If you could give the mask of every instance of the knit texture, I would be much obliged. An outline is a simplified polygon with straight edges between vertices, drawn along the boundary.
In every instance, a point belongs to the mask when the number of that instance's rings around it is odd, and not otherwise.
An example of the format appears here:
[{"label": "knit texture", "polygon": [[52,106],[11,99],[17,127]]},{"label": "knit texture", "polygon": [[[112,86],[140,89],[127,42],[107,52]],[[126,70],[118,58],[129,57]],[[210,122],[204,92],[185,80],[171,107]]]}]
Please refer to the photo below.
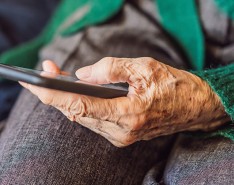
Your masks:
[{"label": "knit texture", "polygon": [[180,43],[185,52],[188,56],[191,66],[196,70],[202,70],[204,66],[204,40],[202,31],[194,0],[157,0],[156,2],[158,7],[161,18],[161,23],[166,30]]},{"label": "knit texture", "polygon": [[[233,123],[234,121],[234,64],[230,64],[230,65],[223,67],[222,67],[215,69],[201,71],[193,72],[195,74],[202,78],[203,80],[207,81],[210,86],[214,91],[219,96],[224,107],[226,112],[230,115]],[[221,135],[229,138],[233,140],[234,140],[234,128],[232,124],[229,125],[229,126],[214,133],[211,135]]]},{"label": "knit texture", "polygon": [[199,76],[203,79],[208,82],[210,86],[216,93],[220,98],[224,107],[225,107],[226,112],[231,116],[232,120],[234,120],[234,64],[232,64],[227,66],[218,68],[216,69],[207,70],[195,72],[195,74]]}]

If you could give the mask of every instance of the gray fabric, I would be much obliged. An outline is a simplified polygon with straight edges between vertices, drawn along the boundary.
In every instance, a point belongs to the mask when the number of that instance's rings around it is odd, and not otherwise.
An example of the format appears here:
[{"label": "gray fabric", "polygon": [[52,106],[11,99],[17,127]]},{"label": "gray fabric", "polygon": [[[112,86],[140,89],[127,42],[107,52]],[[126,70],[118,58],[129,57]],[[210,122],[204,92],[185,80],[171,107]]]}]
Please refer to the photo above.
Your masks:
[{"label": "gray fabric", "polygon": [[[38,102],[37,98],[29,93],[24,91],[14,110],[0,139],[0,184],[4,185],[13,184],[54,184],[58,185],[83,184],[131,184],[133,185],[141,183],[144,176],[148,169],[159,160],[168,154],[164,151],[170,146],[171,138],[162,138],[153,140],[149,142],[142,142],[123,149],[119,149],[113,146],[106,140],[75,123],[70,122],[58,111],[51,107],[46,106]],[[21,107],[26,104],[28,107]],[[161,151],[158,153],[153,151]]]},{"label": "gray fabric", "polygon": [[[221,44],[225,44],[227,41],[227,35],[229,24],[229,22],[226,15],[222,14],[218,8],[216,6],[213,0],[205,0],[207,1],[202,0],[198,0],[199,8],[199,12],[201,19],[202,24],[206,34],[207,34],[207,37],[215,42],[217,42]],[[219,37],[216,36],[219,35]],[[214,20],[215,18],[215,22]]]},{"label": "gray fabric", "polygon": [[181,135],[178,140],[176,144],[166,167],[164,174],[164,179],[165,184],[172,185],[176,184],[179,185],[200,185],[204,184],[209,185],[229,185],[234,184],[234,143],[228,139],[220,138],[209,138],[209,139],[190,137],[192,136]]},{"label": "gray fabric", "polygon": [[219,66],[220,64],[227,65],[234,62],[234,54],[233,50],[234,46],[234,21],[229,19],[228,18],[226,14],[219,10],[219,9],[213,0],[197,0],[197,2],[199,6],[198,10],[200,15],[201,21],[206,38],[206,59],[207,67],[213,66],[211,67]]},{"label": "gray fabric", "polygon": [[[165,162],[176,136],[171,136],[159,138],[146,142],[139,142],[127,148],[121,149],[114,147],[104,139],[79,125],[70,121],[58,111],[39,102],[39,100],[27,91],[23,91],[0,137],[0,184],[100,184],[142,184],[156,184],[163,172]],[[53,59],[63,69],[73,73],[77,68],[94,63],[105,56],[126,57],[135,57],[150,56],[175,67],[185,69],[187,66],[175,48],[157,26],[150,21],[129,4],[126,4],[120,13],[108,23],[88,28],[82,32],[66,38],[58,37],[49,45],[41,51],[41,59]],[[181,136],[166,166],[163,179],[168,184],[186,184],[195,182],[202,184],[225,184],[232,182],[233,176],[231,172],[233,165],[233,144],[226,140],[212,139],[206,140],[202,139],[196,140]],[[150,14],[158,16],[154,11],[152,1],[138,0],[137,4]],[[210,55],[215,58],[218,53],[211,49]],[[208,175],[204,176],[198,169],[204,169]],[[221,41],[216,41],[214,46],[221,46]],[[222,57],[217,58],[218,63],[223,63]],[[206,33],[212,35],[208,29],[204,26]],[[144,180],[143,179],[148,170],[150,170]],[[200,174],[202,179],[198,181]],[[233,59],[231,55],[228,60]]]},{"label": "gray fabric", "polygon": [[6,123],[6,120],[4,120],[0,122],[0,136],[2,131],[3,130]]}]

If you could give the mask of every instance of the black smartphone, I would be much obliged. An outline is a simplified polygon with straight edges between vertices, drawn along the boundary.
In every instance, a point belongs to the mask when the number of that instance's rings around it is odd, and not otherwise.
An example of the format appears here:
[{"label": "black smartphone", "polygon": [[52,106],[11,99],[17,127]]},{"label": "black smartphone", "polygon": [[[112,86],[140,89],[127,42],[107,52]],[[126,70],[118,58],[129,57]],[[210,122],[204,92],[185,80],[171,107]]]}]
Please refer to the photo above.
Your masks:
[{"label": "black smartphone", "polygon": [[75,93],[85,95],[103,98],[113,98],[125,96],[128,94],[128,89],[126,85],[127,84],[115,84],[99,85],[95,85],[83,82],[76,78],[71,76],[61,75],[56,75],[52,73],[48,73],[43,71],[35,70],[24,68],[19,67],[0,64],[0,77],[10,80],[16,81],[20,81],[42,87],[58,90]]}]

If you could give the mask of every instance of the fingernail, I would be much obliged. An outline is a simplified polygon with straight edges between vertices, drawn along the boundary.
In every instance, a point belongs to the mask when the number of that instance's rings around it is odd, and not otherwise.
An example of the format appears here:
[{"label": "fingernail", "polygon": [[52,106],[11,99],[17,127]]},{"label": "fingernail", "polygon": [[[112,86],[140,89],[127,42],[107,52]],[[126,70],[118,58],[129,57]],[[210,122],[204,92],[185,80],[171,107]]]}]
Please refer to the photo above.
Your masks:
[{"label": "fingernail", "polygon": [[88,79],[86,78],[90,77],[92,71],[92,67],[90,66],[86,66],[88,67],[84,67],[76,71],[76,76],[80,79]]}]

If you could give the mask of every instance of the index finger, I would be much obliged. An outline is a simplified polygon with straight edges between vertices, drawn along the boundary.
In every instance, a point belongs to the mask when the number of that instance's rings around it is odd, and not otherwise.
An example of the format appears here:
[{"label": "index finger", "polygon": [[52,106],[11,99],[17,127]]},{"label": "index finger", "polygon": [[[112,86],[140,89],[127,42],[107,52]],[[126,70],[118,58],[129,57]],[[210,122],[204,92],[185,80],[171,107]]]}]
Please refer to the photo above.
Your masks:
[{"label": "index finger", "polygon": [[59,110],[63,109],[64,111],[68,111],[71,115],[81,117],[87,117],[94,118],[107,121],[116,122],[124,115],[129,115],[132,110],[133,105],[135,101],[133,97],[124,97],[109,99],[105,99],[88,96],[82,95],[66,92],[39,87],[29,84],[20,82],[20,84],[29,90],[41,100],[45,104],[51,105],[59,109]]}]

